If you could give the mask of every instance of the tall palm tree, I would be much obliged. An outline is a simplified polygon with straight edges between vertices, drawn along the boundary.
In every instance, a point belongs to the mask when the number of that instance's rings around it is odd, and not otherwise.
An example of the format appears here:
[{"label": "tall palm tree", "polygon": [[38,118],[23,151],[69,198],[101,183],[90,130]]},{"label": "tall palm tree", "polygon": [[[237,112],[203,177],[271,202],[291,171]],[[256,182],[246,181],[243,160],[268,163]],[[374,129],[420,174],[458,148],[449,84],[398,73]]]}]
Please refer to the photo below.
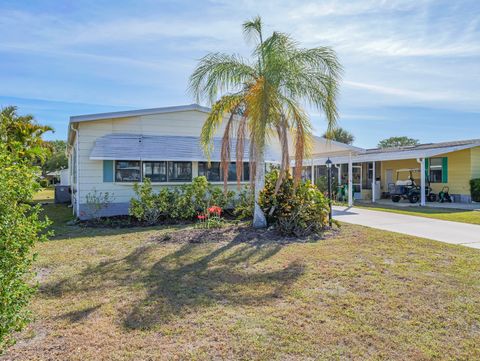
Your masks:
[{"label": "tall palm tree", "polygon": [[259,191],[264,187],[265,147],[270,137],[278,137],[282,151],[280,174],[276,189],[277,191],[290,165],[288,144],[291,137],[295,150],[295,170],[294,175],[296,182],[300,181],[303,160],[309,149],[312,139],[311,123],[301,105],[308,104],[325,113],[329,131],[336,125],[337,113],[336,100],[341,72],[341,67],[333,50],[327,47],[320,47],[309,49],[300,48],[297,42],[285,33],[273,32],[266,40],[263,35],[261,17],[256,17],[242,25],[247,41],[253,40],[255,45],[252,55],[253,59],[249,61],[236,54],[211,53],[202,58],[190,78],[189,88],[198,102],[205,100],[210,103],[212,109],[202,129],[201,141],[207,156],[211,152],[213,138],[225,117],[229,117],[223,134],[221,155],[225,186],[226,187],[231,142],[235,139],[235,147],[238,184],[242,173],[244,148],[248,140],[251,179],[255,194],[254,227],[266,227],[266,218],[258,204]]}]

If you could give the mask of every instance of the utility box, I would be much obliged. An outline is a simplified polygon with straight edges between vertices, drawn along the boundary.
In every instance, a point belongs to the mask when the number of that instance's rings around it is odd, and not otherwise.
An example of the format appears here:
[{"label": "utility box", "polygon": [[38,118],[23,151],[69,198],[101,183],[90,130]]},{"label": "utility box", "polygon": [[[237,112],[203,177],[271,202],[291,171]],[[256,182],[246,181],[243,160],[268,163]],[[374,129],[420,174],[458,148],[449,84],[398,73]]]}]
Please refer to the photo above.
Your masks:
[{"label": "utility box", "polygon": [[54,202],[58,204],[66,204],[71,202],[71,193],[70,186],[58,185],[55,186],[54,198]]}]

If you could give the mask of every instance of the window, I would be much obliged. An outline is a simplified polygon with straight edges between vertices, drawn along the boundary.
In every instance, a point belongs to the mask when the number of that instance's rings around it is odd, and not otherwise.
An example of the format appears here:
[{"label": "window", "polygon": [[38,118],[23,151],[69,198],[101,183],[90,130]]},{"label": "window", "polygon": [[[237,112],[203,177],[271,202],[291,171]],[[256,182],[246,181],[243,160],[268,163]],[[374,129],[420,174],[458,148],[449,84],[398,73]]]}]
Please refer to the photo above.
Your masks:
[{"label": "window", "polygon": [[220,164],[219,162],[211,162],[209,168],[207,162],[199,162],[198,165],[198,175],[200,176],[204,176],[206,177],[208,181],[213,181],[213,182],[222,180],[221,179],[221,175]]},{"label": "window", "polygon": [[188,182],[192,181],[192,162],[168,162],[168,182]]},{"label": "window", "polygon": [[166,182],[167,180],[167,169],[166,162],[164,161],[160,161],[158,162],[143,162],[143,176],[144,178],[148,178],[153,182]]},{"label": "window", "polygon": [[442,183],[443,167],[443,162],[442,158],[431,158],[430,161],[430,173],[429,171],[430,177],[430,182],[433,183]]},{"label": "window", "polygon": [[[198,175],[206,177],[208,181],[214,182],[223,181],[223,172],[220,162],[211,162],[210,167],[208,167],[208,162],[198,162]],[[235,182],[237,179],[236,162],[231,162],[228,167],[228,182]],[[249,163],[244,161],[243,166],[243,177],[240,179],[243,181],[249,181]]]},{"label": "window", "polygon": [[115,178],[116,182],[136,182],[141,180],[140,161],[116,161],[115,166]]}]

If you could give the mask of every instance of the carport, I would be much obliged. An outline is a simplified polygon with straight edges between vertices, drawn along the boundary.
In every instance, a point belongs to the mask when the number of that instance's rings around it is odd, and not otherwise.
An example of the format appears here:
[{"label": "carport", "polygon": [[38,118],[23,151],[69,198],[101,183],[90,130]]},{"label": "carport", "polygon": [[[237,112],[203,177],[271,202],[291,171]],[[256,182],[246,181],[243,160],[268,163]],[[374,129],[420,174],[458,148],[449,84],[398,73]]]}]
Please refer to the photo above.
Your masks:
[{"label": "carport", "polygon": [[420,190],[421,196],[420,201],[420,205],[425,206],[426,202],[425,190],[426,186],[426,159],[469,148],[476,145],[468,144],[464,144],[448,146],[437,146],[433,144],[425,144],[417,146],[397,148],[379,149],[364,150],[358,147],[354,150],[350,150],[347,154],[340,155],[326,152],[316,155],[309,161],[312,167],[325,165],[327,159],[330,159],[338,170],[340,180],[340,165],[344,164],[348,164],[348,205],[352,206],[354,202],[353,191],[353,173],[352,171],[354,163],[364,163],[369,162],[373,163],[372,188],[372,202],[376,202],[376,197],[379,195],[375,193],[376,169],[376,162],[403,160],[415,160],[420,169]]}]

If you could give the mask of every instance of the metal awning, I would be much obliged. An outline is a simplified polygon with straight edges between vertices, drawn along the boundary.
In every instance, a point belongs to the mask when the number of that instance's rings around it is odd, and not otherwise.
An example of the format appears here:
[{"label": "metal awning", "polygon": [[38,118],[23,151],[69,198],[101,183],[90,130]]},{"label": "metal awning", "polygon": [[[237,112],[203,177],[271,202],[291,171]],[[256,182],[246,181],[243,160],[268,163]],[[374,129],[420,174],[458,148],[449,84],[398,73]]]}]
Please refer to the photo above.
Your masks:
[{"label": "metal awning", "polygon": [[[201,146],[199,137],[187,136],[157,136],[133,134],[108,134],[96,140],[95,144],[90,154],[90,160],[115,160],[186,161],[208,161],[204,153]],[[210,158],[211,161],[221,161],[221,147],[222,139],[216,137],[213,142],[213,149]],[[271,149],[267,147],[265,154],[266,161],[275,163],[279,161],[280,157]],[[231,160],[234,161],[236,156],[236,141],[234,138],[231,143]],[[244,150],[244,160],[248,161],[249,142],[246,139]]]},{"label": "metal awning", "polygon": [[[353,163],[357,163],[379,161],[399,160],[423,158],[428,158],[443,154],[470,148],[477,146],[479,144],[469,144],[465,145],[448,147],[443,147],[427,149],[403,150],[381,152],[383,151],[378,151],[370,153],[367,152],[356,155],[352,155],[351,159]],[[326,160],[329,158],[335,164],[345,164],[349,162],[349,156],[330,156],[326,154],[321,157],[316,157],[313,159],[304,163],[307,165],[318,165],[325,165]]]}]

